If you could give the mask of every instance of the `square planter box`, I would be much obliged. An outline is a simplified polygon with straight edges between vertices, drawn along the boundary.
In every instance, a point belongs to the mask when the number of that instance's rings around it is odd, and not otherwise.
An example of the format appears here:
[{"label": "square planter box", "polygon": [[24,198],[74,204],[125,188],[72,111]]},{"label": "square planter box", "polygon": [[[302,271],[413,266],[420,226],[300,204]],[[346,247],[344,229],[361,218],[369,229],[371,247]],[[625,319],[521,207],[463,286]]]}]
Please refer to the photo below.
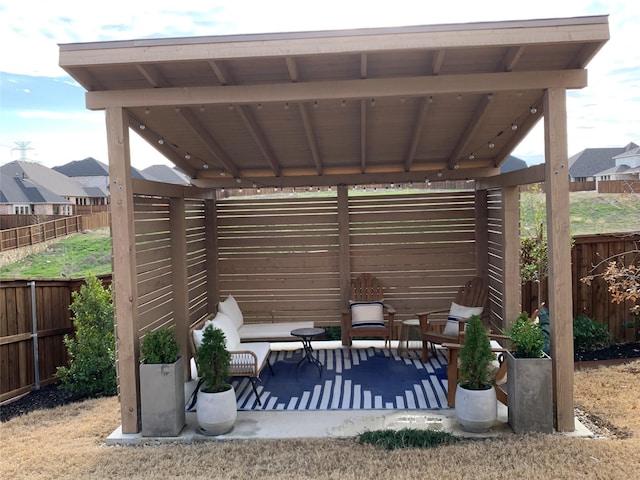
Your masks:
[{"label": "square planter box", "polygon": [[508,422],[515,433],[553,433],[553,427],[552,363],[551,358],[547,356],[540,358],[516,358],[510,352],[506,352],[507,362],[507,384]]},{"label": "square planter box", "polygon": [[140,364],[140,381],[142,428],[142,436],[149,437],[165,437],[178,436],[185,425],[184,362],[181,356],[174,364]]}]

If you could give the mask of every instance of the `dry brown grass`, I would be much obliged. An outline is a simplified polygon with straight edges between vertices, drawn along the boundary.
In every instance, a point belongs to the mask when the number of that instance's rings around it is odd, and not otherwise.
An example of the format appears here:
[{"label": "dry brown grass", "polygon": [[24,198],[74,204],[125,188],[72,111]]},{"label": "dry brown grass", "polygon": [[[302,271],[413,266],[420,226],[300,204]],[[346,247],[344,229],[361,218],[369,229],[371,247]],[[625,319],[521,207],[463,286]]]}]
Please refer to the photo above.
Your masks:
[{"label": "dry brown grass", "polygon": [[575,373],[575,401],[587,411],[600,417],[615,429],[625,431],[632,436],[622,440],[599,440],[571,438],[561,435],[510,436],[500,439],[467,442],[428,450],[420,449],[385,451],[350,440],[259,440],[208,442],[190,445],[149,445],[142,447],[106,447],[103,442],[119,423],[119,406],[114,398],[95,400],[59,408],[51,412],[35,412],[0,425],[1,478],[155,478],[296,479],[305,478],[346,479],[411,478],[417,476],[452,479],[466,478],[485,479],[505,478],[622,479],[636,478],[640,467],[640,360],[631,364]]}]

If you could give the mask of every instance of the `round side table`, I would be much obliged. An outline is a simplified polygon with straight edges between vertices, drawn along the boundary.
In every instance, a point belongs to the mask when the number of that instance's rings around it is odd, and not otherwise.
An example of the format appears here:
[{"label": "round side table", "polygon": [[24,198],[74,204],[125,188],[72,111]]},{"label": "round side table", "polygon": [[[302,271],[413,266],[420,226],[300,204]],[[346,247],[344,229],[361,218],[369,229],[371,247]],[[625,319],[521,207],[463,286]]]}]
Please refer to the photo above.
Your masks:
[{"label": "round side table", "polygon": [[[418,319],[409,319],[402,321],[397,351],[399,356],[407,358],[420,358],[420,354],[416,350],[416,348],[412,348],[410,346],[412,330],[417,331],[417,336],[418,340],[413,340],[413,342],[421,342],[420,324]],[[417,349],[421,349],[421,344]]]}]

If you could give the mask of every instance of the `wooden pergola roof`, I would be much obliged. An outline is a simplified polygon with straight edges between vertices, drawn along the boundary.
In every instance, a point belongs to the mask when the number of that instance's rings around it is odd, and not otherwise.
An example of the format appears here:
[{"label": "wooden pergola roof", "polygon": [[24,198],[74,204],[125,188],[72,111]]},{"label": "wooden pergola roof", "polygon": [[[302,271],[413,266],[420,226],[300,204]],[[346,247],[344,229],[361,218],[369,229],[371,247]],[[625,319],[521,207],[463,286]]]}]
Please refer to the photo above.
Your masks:
[{"label": "wooden pergola roof", "polygon": [[[545,180],[549,253],[549,301],[556,428],[561,431],[573,430],[573,358],[566,91],[587,86],[586,65],[609,38],[607,16],[357,30],[124,41],[60,45],[60,65],[87,90],[87,108],[106,111],[108,142],[122,431],[129,434],[139,431],[138,330],[138,289],[134,195],[170,197],[170,235],[169,276],[176,288],[172,301],[178,305],[174,324],[184,342],[188,334],[187,250],[183,187],[131,180],[129,131],[138,133],[189,176],[198,187],[338,185],[340,256],[340,284],[348,285],[350,275],[348,261],[349,215],[345,208],[349,184],[458,179],[476,179],[475,240],[478,273],[487,276],[486,260],[491,257],[490,236],[500,237],[499,308],[502,320],[519,316],[519,185]],[[499,175],[499,167],[540,118],[544,118],[545,165]],[[190,188],[188,195],[206,200],[207,304],[217,303],[215,232],[215,208],[212,192],[207,188]],[[500,218],[491,226],[488,219],[488,190],[500,190]]]},{"label": "wooden pergola roof", "polygon": [[239,180],[266,186],[332,185],[432,179],[477,178],[491,176],[543,115],[543,93],[548,88],[576,89],[587,86],[586,64],[609,38],[606,16],[575,18],[292,33],[140,40],[60,45],[60,65],[87,90],[87,108],[125,107],[131,128],[202,186],[236,186]]}]

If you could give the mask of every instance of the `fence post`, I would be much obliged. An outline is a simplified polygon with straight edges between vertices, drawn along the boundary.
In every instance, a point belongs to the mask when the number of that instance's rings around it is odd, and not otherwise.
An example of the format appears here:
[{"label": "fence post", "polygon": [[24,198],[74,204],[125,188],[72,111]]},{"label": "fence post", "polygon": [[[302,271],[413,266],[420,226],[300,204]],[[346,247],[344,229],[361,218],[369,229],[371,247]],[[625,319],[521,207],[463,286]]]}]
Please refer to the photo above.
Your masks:
[{"label": "fence post", "polygon": [[31,291],[31,299],[32,321],[32,332],[31,336],[33,343],[34,364],[34,368],[35,390],[40,390],[39,361],[38,338],[37,316],[36,293],[36,285],[35,281],[30,281]]}]

